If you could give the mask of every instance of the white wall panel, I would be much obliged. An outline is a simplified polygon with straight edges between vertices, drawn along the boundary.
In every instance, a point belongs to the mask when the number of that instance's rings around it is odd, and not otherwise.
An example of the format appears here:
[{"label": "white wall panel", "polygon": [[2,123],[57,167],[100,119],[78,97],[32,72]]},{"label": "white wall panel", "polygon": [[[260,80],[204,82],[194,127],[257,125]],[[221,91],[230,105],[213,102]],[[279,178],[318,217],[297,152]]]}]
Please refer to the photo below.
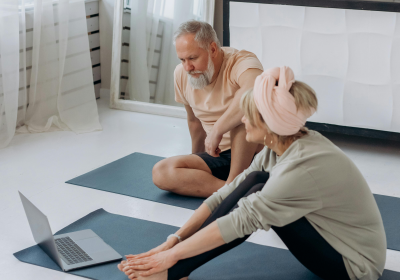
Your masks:
[{"label": "white wall panel", "polygon": [[[243,3],[237,2],[239,3],[235,3],[235,9],[231,9],[230,12],[230,26],[235,27],[254,27],[259,25],[259,17],[258,4],[250,3]],[[244,22],[243,18],[247,18]]]},{"label": "white wall panel", "polygon": [[393,86],[393,112],[391,126],[392,130],[396,131],[400,131],[400,110],[397,109],[400,108],[400,84],[397,84]]},{"label": "white wall panel", "polygon": [[265,69],[285,65],[292,68],[297,79],[307,83],[316,90],[319,102],[318,112],[309,120],[316,122],[400,132],[400,13],[308,7],[271,4],[262,4],[230,2],[230,46],[254,52],[259,58]]},{"label": "white wall panel", "polygon": [[[348,49],[347,34],[328,34],[309,32],[304,32],[302,35],[300,51],[301,65],[302,69],[301,73],[305,75],[323,75],[345,79],[348,65]],[[318,49],[314,47],[318,45]]]},{"label": "white wall panel", "polygon": [[301,62],[300,58],[302,30],[300,29],[281,26],[262,27],[262,28],[262,46],[256,46],[262,50],[262,57],[261,61],[265,69],[285,65],[290,65],[296,75],[301,74]]},{"label": "white wall panel", "polygon": [[356,82],[375,85],[389,84],[391,79],[390,69],[391,55],[392,37],[373,33],[359,33],[357,34],[349,34],[349,63],[347,76],[349,80]]},{"label": "white wall panel", "polygon": [[248,51],[252,52],[257,55],[257,56],[261,61],[262,55],[262,43],[261,28],[257,27],[235,27],[237,26],[229,28],[232,36],[231,45],[240,50],[244,49]]},{"label": "white wall panel", "polygon": [[375,33],[390,36],[394,35],[393,34],[396,23],[396,13],[386,12],[373,11],[351,10],[346,10],[346,21],[347,31],[350,33]]},{"label": "white wall panel", "polygon": [[295,6],[273,5],[268,4],[259,5],[260,22],[262,26],[282,26],[294,28],[301,28],[303,27],[305,11],[305,7]]},{"label": "white wall panel", "polygon": [[[345,84],[343,79],[326,76],[315,75],[313,76],[303,75],[296,78],[312,86],[315,91],[317,95],[318,101],[318,109],[316,113],[309,119],[309,121],[335,124],[340,125],[344,125],[343,116],[343,98],[344,88]],[[325,86],[329,83],[329,87]]]},{"label": "white wall panel", "polygon": [[397,37],[393,39],[391,54],[391,78],[393,83],[400,83],[400,37]]},{"label": "white wall panel", "polygon": [[344,124],[351,126],[377,129],[390,130],[393,108],[393,97],[391,85],[371,85],[347,81],[344,90],[343,108],[344,116]]},{"label": "white wall panel", "polygon": [[345,20],[346,15],[345,10],[339,9],[323,9],[311,7],[307,7],[305,12],[304,25],[304,30],[312,32],[322,33],[329,34],[336,34],[340,33],[342,34],[346,32],[346,18]]}]

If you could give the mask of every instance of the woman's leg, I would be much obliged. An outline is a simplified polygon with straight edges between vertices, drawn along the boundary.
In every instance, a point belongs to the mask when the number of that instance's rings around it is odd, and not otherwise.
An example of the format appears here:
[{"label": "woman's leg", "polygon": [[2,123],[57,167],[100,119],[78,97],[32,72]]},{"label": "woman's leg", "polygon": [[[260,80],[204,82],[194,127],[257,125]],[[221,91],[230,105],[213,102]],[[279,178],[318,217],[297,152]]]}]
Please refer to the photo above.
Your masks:
[{"label": "woman's leg", "polygon": [[[228,214],[235,208],[237,207],[237,202],[243,197],[245,197],[262,189],[269,177],[268,173],[259,171],[261,172],[253,172],[247,176],[245,180],[220,204],[205,222],[199,230],[210,224],[219,218]],[[231,249],[243,243],[249,236],[245,236],[245,237],[238,239],[207,252],[194,257],[179,261],[179,262],[168,270],[168,280],[178,280],[189,275],[193,271],[210,260]]]},{"label": "woman's leg", "polygon": [[[322,278],[327,280],[334,279],[336,280],[349,279],[342,257],[313,227],[304,216],[303,218],[283,227],[278,227],[272,226],[272,228],[278,235],[286,245],[293,255],[307,268],[315,274]],[[234,190],[221,204],[206,221],[201,228],[203,228],[219,218],[227,214],[237,207],[237,203],[241,197],[245,197],[262,189],[268,179],[268,173],[262,172],[253,172]],[[180,261],[174,266],[168,270],[168,280],[177,280],[187,276],[193,271],[210,260],[231,249],[243,243],[249,236],[246,236],[240,239],[237,239],[229,243],[197,256]]]},{"label": "woman's leg", "polygon": [[335,250],[316,230],[304,216],[303,218],[283,227],[271,227],[277,234],[285,244],[293,255],[307,268],[315,274],[325,280],[349,280],[349,276],[345,267],[342,255]]}]

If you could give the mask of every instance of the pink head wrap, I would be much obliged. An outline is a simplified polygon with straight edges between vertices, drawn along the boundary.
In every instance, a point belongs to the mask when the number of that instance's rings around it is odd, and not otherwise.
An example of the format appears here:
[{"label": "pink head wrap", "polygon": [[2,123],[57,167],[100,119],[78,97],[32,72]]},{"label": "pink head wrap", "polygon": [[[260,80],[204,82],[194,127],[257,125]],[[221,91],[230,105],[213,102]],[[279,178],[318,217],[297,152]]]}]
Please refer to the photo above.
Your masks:
[{"label": "pink head wrap", "polygon": [[[297,110],[294,97],[289,91],[295,80],[293,71],[288,67],[284,66],[282,67],[277,67],[266,70],[260,75],[256,79],[253,91],[254,98],[256,106],[269,128],[275,133],[282,136],[292,135],[298,132],[304,125],[306,121],[316,110],[312,108],[310,112],[306,112],[303,110]],[[278,81],[278,86],[276,86],[276,81]]]}]

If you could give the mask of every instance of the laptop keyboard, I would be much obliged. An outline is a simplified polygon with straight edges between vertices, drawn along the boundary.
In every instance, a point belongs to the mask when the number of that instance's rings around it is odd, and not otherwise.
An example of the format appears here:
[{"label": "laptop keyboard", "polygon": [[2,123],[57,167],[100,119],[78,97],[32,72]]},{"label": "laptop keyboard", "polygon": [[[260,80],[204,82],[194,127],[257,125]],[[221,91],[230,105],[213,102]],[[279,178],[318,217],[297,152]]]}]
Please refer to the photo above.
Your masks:
[{"label": "laptop keyboard", "polygon": [[65,237],[61,238],[55,239],[55,241],[58,251],[61,255],[63,260],[69,265],[86,262],[89,261],[94,260],[83,250],[69,237]]}]

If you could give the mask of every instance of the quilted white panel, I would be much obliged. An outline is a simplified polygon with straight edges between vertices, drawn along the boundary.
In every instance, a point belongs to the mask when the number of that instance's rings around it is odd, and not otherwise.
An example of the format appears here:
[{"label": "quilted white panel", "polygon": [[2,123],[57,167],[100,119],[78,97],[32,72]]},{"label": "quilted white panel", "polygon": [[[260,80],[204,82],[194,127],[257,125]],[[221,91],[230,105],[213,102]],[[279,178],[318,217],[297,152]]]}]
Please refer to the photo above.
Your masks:
[{"label": "quilted white panel", "polygon": [[248,50],[254,52],[262,63],[265,69],[272,67],[286,65],[294,70],[297,80],[304,81],[316,90],[319,102],[319,110],[309,121],[398,132],[400,132],[400,14],[387,12],[292,6],[286,5],[230,2],[230,45],[235,48]]}]

